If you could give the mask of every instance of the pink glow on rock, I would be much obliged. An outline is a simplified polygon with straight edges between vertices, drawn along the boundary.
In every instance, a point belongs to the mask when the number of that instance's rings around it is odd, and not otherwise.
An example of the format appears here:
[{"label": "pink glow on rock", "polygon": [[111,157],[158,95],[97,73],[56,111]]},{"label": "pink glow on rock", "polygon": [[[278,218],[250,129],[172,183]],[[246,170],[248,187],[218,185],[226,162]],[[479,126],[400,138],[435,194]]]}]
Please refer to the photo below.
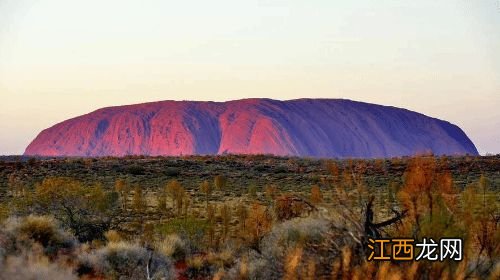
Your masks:
[{"label": "pink glow on rock", "polygon": [[167,101],[105,108],[62,122],[42,131],[26,149],[25,155],[62,156],[120,156],[136,154],[156,155],[223,154],[265,154],[325,157],[384,157],[408,155],[430,151],[436,154],[477,154],[477,150],[462,130],[453,124],[403,109],[346,100],[308,99],[281,101],[266,99],[248,99],[220,103],[212,102]]}]

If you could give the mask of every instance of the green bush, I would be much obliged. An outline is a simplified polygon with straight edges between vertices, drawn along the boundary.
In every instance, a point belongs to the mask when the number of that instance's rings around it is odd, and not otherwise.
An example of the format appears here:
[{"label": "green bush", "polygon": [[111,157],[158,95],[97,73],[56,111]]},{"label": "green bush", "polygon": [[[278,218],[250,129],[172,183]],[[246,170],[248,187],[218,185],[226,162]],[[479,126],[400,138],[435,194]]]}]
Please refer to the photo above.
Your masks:
[{"label": "green bush", "polygon": [[189,237],[193,237],[201,234],[202,235],[209,226],[207,221],[202,219],[198,219],[193,217],[187,217],[185,218],[175,218],[163,224],[157,225],[157,231],[163,235],[175,234],[184,235]]}]

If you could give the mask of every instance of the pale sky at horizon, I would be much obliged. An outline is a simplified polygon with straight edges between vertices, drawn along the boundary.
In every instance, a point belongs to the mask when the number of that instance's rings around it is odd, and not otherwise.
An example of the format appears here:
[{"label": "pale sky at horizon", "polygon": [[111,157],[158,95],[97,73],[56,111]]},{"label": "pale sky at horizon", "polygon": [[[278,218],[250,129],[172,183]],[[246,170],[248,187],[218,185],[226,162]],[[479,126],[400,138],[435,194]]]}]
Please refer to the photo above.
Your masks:
[{"label": "pale sky at horizon", "polygon": [[161,100],[206,100],[221,101],[244,98],[263,97],[283,100],[299,98],[343,98],[405,108],[457,124],[466,132],[481,153],[500,154],[500,0],[422,0],[416,1],[394,0],[307,1],[297,0],[129,1],[0,0],[0,142],[0,155],[21,154],[32,139],[42,130],[64,120],[104,107]]}]

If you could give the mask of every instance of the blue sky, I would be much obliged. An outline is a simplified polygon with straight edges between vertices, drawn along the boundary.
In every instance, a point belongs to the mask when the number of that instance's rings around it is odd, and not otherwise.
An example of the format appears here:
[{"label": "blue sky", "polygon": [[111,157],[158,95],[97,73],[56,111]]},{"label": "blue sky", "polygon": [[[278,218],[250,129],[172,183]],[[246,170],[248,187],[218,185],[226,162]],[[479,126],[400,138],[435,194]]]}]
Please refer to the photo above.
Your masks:
[{"label": "blue sky", "polygon": [[0,154],[20,154],[39,131],[65,119],[106,106],[170,99],[179,100],[226,100],[253,97],[288,99],[306,97],[345,98],[406,108],[458,124],[468,134],[481,152],[500,153],[500,2],[496,0],[472,1],[468,0],[370,1],[295,1],[273,0],[263,1],[58,1],[0,0]]}]

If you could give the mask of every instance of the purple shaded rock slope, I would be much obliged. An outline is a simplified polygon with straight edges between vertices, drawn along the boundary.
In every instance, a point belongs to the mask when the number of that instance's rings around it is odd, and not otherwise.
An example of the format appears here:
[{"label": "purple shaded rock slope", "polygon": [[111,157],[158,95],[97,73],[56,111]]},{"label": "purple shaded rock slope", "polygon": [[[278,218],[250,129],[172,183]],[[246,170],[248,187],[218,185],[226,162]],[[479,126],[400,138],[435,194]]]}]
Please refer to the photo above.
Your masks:
[{"label": "purple shaded rock slope", "polygon": [[25,155],[56,156],[113,156],[136,155],[241,154],[266,154],[342,158],[349,157],[368,158],[400,156],[431,152],[437,155],[449,155],[478,154],[474,144],[460,128],[453,124],[404,109],[339,99],[303,99],[284,101],[265,99],[245,99],[224,102],[165,101],[99,109],[91,113],[64,121],[42,131],[26,148]]}]

